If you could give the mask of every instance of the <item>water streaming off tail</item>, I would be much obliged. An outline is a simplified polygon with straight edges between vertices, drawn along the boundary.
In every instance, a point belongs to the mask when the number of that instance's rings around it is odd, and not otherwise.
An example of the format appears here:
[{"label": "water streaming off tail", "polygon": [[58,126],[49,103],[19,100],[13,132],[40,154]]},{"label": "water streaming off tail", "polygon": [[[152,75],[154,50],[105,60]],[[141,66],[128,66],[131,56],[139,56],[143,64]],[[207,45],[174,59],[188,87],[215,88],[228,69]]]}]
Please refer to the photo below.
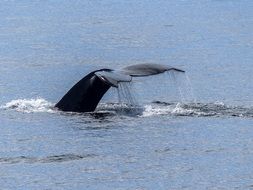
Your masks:
[{"label": "water streaming off tail", "polygon": [[194,88],[193,87],[189,76],[187,75],[189,74],[185,74],[186,82],[185,80],[186,84],[186,87],[187,93],[188,91],[191,97],[195,104],[197,102],[196,97],[194,92]]},{"label": "water streaming off tail", "polygon": [[181,103],[182,102],[186,101],[185,100],[184,95],[182,91],[182,86],[181,88],[180,79],[179,81],[178,77],[174,71],[170,72],[168,72],[168,74],[170,78],[170,79],[173,83],[174,87],[179,95]]},{"label": "water streaming off tail", "polygon": [[135,96],[135,91],[132,87],[133,84],[128,82],[122,82],[118,84],[118,88],[111,88],[111,89],[108,94],[112,99],[110,100],[106,100],[108,99],[104,98],[104,102],[100,103],[97,109],[96,108],[97,112],[111,112],[119,114],[134,115],[138,115],[142,114],[143,110],[143,109],[139,104],[136,97]]},{"label": "water streaming off tail", "polygon": [[[116,92],[119,104],[126,104],[130,106],[136,106],[144,104],[157,100],[168,102],[196,102],[196,99],[194,95],[192,85],[189,76],[186,74],[173,71],[169,71],[164,74],[145,77],[135,78],[134,77],[132,82],[125,82],[119,83],[119,87],[113,90]],[[142,101],[147,99],[147,102]]]},{"label": "water streaming off tail", "polygon": [[[167,72],[167,73],[169,77],[169,80],[171,80],[171,85],[169,88],[173,88],[176,93],[177,96],[181,98],[177,100],[180,102],[192,102],[196,103],[196,98],[194,94],[194,89],[193,89],[191,81],[189,76],[185,73],[179,73],[174,71],[171,71]],[[165,87],[167,88],[169,87]]]},{"label": "water streaming off tail", "polygon": [[118,100],[119,104],[126,104],[132,106],[137,106],[138,104],[138,103],[135,97],[134,96],[132,86],[131,86],[132,84],[128,82],[121,82],[123,83],[119,83],[119,87],[117,88]]}]

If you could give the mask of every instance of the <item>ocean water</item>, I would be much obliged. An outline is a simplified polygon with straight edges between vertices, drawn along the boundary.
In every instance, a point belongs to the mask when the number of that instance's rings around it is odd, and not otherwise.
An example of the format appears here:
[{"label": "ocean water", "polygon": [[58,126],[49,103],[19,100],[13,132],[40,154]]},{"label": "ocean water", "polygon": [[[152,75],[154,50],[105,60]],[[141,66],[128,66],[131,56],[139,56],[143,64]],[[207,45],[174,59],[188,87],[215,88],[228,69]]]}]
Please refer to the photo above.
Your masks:
[{"label": "ocean water", "polygon": [[[92,189],[142,190],[157,189],[165,190],[198,189],[253,189],[253,98],[252,94],[253,84],[253,0],[191,0],[185,1],[159,0],[155,1],[117,0],[77,0],[73,1],[61,0],[47,1],[31,0],[2,0],[0,4],[0,161],[0,189]],[[112,87],[94,113],[79,114],[75,113],[64,113],[54,109],[54,104],[79,80],[92,70],[99,68],[110,68],[117,69],[136,63],[156,63],[169,65],[185,70],[186,74],[171,73],[144,78],[137,78],[131,84],[123,85],[118,90]],[[135,103],[135,107],[126,106],[128,102]]]}]

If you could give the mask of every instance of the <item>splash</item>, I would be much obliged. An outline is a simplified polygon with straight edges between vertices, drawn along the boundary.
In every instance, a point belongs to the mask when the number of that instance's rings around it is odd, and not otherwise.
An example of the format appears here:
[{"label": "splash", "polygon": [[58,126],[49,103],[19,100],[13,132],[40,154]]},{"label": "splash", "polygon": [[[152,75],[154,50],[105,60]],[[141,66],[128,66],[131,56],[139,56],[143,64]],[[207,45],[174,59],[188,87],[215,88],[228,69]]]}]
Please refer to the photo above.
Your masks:
[{"label": "splash", "polygon": [[[174,104],[164,106],[154,105],[146,105],[144,106],[144,110],[142,116],[143,117],[147,117],[159,115],[182,116],[190,116],[194,115],[194,111],[195,110],[189,109],[185,109],[180,105],[182,104],[178,103],[174,105]],[[195,114],[201,114],[203,113],[198,113],[196,112]]]},{"label": "splash", "polygon": [[15,110],[19,112],[29,113],[36,112],[47,112],[52,113],[56,112],[53,108],[54,104],[51,103],[42,98],[38,98],[36,99],[21,99],[13,100],[9,102],[2,106],[0,107],[3,109],[11,109]]},{"label": "splash", "polygon": [[240,117],[253,118],[253,107],[233,106],[227,105],[222,102],[206,103],[169,103],[156,101],[152,103],[154,104],[146,105],[144,106],[144,110],[142,116],[143,117],[148,117],[158,115],[178,116],[199,117]]},{"label": "splash", "polygon": [[[125,103],[101,103],[95,113],[110,113],[113,115],[125,115],[130,116],[149,117],[161,115],[170,116],[198,117],[234,117],[249,118],[253,118],[253,106],[249,107],[228,105],[222,102],[206,103],[186,103],[153,101],[152,103],[141,106],[132,105]],[[42,98],[35,99],[21,99],[13,100],[0,107],[2,109],[9,109],[25,113],[35,113],[42,112],[51,113],[55,113],[59,112],[54,108],[54,103],[49,102]]]}]

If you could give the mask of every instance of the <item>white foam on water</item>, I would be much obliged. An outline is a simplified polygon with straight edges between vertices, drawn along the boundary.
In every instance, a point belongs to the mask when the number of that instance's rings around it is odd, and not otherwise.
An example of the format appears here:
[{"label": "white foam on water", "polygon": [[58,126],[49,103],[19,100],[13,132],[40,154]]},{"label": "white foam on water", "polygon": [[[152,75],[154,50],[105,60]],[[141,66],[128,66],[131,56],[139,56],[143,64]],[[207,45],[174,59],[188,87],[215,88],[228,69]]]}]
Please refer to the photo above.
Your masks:
[{"label": "white foam on water", "polygon": [[181,106],[183,104],[179,103],[178,103],[175,105],[162,106],[158,105],[145,105],[144,108],[145,108],[143,112],[142,117],[148,117],[158,115],[187,115],[198,114],[202,114],[200,113],[196,113],[196,111],[191,109],[186,109]]},{"label": "white foam on water", "polygon": [[179,114],[185,115],[185,114],[189,115],[194,113],[194,110],[190,109],[186,109],[182,107],[180,103],[177,103],[175,108],[172,109],[171,113],[174,114],[181,115]]},{"label": "white foam on water", "polygon": [[141,115],[144,109],[142,107],[133,105],[130,105],[126,103],[100,103],[97,108],[96,111],[97,112],[112,112],[116,114],[125,115],[130,115],[132,116]]},{"label": "white foam on water", "polygon": [[17,111],[26,113],[41,112],[55,113],[57,111],[53,109],[54,104],[45,100],[46,99],[40,98],[36,98],[38,99],[21,99],[13,100],[9,102],[2,106],[0,107],[3,109],[12,109]]},{"label": "white foam on water", "polygon": [[158,115],[180,116],[201,117],[243,117],[252,118],[253,116],[253,107],[249,107],[249,108],[241,106],[234,106],[226,105],[226,104],[222,102],[206,103],[172,103],[160,102],[156,102],[154,103],[149,105],[145,105],[142,117],[148,117]]}]

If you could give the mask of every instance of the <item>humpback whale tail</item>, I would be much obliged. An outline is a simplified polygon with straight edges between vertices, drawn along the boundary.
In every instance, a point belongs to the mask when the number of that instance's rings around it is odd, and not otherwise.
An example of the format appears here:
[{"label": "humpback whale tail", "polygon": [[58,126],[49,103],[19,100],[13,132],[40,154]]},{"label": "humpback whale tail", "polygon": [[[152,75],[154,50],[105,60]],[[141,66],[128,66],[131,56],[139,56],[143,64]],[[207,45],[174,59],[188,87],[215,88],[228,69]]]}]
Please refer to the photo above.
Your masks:
[{"label": "humpback whale tail", "polygon": [[59,109],[63,111],[80,112],[91,112],[95,110],[99,102],[103,96],[108,90],[110,87],[114,87],[118,88],[118,84],[121,82],[131,82],[132,77],[141,77],[159,74],[168,71],[173,70],[179,72],[186,72],[184,71],[173,67],[157,64],[137,64],[135,65],[128,66],[120,70],[104,69],[96,70],[90,73],[83,78],[70,89],[55,106]]}]

